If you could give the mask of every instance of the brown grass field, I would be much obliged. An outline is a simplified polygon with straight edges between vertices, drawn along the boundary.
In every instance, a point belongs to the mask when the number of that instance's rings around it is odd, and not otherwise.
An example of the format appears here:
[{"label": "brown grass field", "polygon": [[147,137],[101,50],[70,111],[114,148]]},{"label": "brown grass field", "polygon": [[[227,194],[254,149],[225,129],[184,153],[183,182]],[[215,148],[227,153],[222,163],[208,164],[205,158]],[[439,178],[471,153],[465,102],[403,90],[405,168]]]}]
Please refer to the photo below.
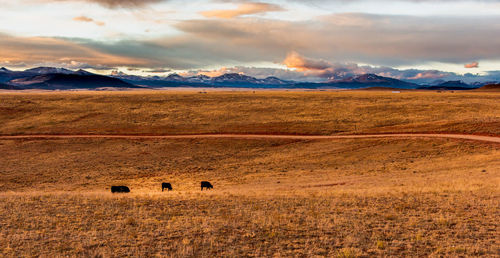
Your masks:
[{"label": "brown grass field", "polygon": [[231,133],[291,134],[317,134],[322,135],[364,133],[422,132],[447,132],[500,135],[500,92],[454,92],[406,92],[402,93],[354,91],[348,92],[283,92],[269,91],[243,92],[209,92],[205,95],[194,92],[150,92],[117,92],[97,93],[93,92],[35,93],[0,93],[0,135],[18,134],[160,134]]},{"label": "brown grass field", "polygon": [[[47,257],[65,256],[104,257],[138,256],[142,257],[289,256],[365,257],[372,256],[500,256],[500,144],[452,139],[408,138],[385,139],[296,140],[274,139],[32,139],[0,140],[0,257],[34,256]],[[208,133],[329,134],[421,132],[448,132],[500,136],[500,93],[456,93],[412,92],[397,94],[385,92],[211,92],[204,94],[185,92],[155,92],[13,93],[0,94],[0,134],[191,134]],[[110,185],[127,185],[133,191],[129,194],[110,194]],[[202,179],[214,183],[215,190],[200,192],[199,183]],[[161,182],[171,182],[175,191],[161,193]]]}]

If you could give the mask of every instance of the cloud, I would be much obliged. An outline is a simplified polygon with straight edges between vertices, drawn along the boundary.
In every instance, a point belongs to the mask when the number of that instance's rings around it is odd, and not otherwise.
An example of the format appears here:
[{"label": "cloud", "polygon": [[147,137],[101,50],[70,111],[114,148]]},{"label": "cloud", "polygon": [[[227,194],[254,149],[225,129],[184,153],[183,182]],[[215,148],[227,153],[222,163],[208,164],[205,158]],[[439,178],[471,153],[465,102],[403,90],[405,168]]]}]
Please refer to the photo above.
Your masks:
[{"label": "cloud", "polygon": [[264,3],[256,3],[250,2],[252,3],[243,3],[239,5],[236,9],[228,10],[221,10],[205,11],[200,13],[206,17],[212,17],[217,18],[228,19],[246,15],[264,13],[268,12],[283,11],[284,9],[279,6],[274,4]]},{"label": "cloud", "polygon": [[112,8],[121,7],[140,7],[153,3],[157,3],[163,1],[161,0],[86,0],[90,2],[95,2],[104,6]]},{"label": "cloud", "polygon": [[74,21],[83,22],[93,23],[99,26],[103,26],[106,24],[103,22],[94,20],[94,19],[84,16],[80,16],[73,18]]},{"label": "cloud", "polygon": [[291,68],[304,73],[305,76],[310,76],[324,78],[331,80],[337,79],[354,75],[359,66],[352,64],[335,64],[324,60],[307,58],[301,55],[294,51],[290,52],[282,63],[289,68]]},{"label": "cloud", "polygon": [[465,64],[464,67],[467,68],[477,68],[479,67],[479,63],[477,62],[471,62],[473,63]]},{"label": "cloud", "polygon": [[323,60],[317,60],[304,57],[296,52],[290,52],[283,62],[287,67],[303,73],[304,77],[313,77],[324,78],[328,80],[341,79],[353,76],[367,73],[404,80],[413,81],[427,82],[456,75],[453,73],[446,72],[435,70],[423,70],[413,69],[401,70],[388,67],[376,67],[367,65],[363,66],[353,63],[334,63]]},{"label": "cloud", "polygon": [[74,67],[82,68],[86,66],[90,68],[90,66],[98,68],[121,66],[146,66],[149,61],[141,58],[134,58],[107,53],[102,51],[67,40],[58,38],[34,37],[17,37],[4,34],[0,34],[0,58],[3,62],[18,63],[22,63],[28,66],[49,62],[57,66]]},{"label": "cloud", "polygon": [[286,80],[305,81],[319,81],[318,78],[314,78],[306,76],[301,72],[296,71],[287,69],[275,68],[249,67],[243,66],[236,66],[234,67],[223,67],[219,69],[211,70],[193,70],[186,72],[180,74],[180,75],[189,77],[190,76],[204,75],[212,77],[220,76],[224,74],[231,73],[243,74],[254,77],[259,78],[275,77]]},{"label": "cloud", "polygon": [[[195,70],[210,67],[244,67],[249,65],[270,63],[287,65],[290,72],[281,73],[291,78],[303,76],[324,80],[365,72],[370,72],[402,78],[412,78],[416,80],[438,78],[449,75],[438,73],[424,73],[418,70],[395,71],[388,67],[437,62],[463,65],[471,60],[500,60],[500,27],[495,16],[474,17],[402,16],[347,13],[329,15],[310,20],[292,21],[241,17],[230,21],[219,19],[204,19],[182,20],[174,24],[176,31],[175,35],[143,38],[129,38],[125,40],[101,41],[77,38],[14,37],[0,34],[0,59],[14,63],[24,63],[28,65],[53,60],[66,64],[72,61],[93,65],[103,65],[109,67],[134,67],[142,70],[159,68],[177,70]],[[280,71],[268,70],[259,70],[259,74],[280,74]],[[358,63],[379,65],[376,67],[366,68]]]},{"label": "cloud", "polygon": [[287,67],[296,69],[300,71],[311,70],[323,70],[328,68],[331,67],[331,64],[325,61],[321,60],[317,60],[309,59],[299,55],[297,52],[293,51],[288,54],[286,58],[283,62]]},{"label": "cloud", "polygon": [[334,63],[319,59],[315,59],[309,58],[302,56],[293,50],[292,52],[290,52],[282,63],[289,68],[295,69],[296,71],[303,72],[305,76],[309,76],[323,78],[330,80],[340,79],[356,75],[356,74],[373,73],[372,68],[367,66],[361,67],[356,64],[352,63]]},{"label": "cloud", "polygon": [[[475,2],[491,3],[495,3],[499,1],[497,0],[387,0],[385,1],[392,2],[403,2],[424,3],[428,3],[426,2],[435,3],[439,3],[468,2],[477,3]],[[298,2],[308,4],[317,4],[330,2],[334,2],[346,4],[360,2],[370,2],[374,0],[286,0],[289,2]]]},{"label": "cloud", "polygon": [[91,18],[84,16],[80,16],[73,18],[74,21],[87,22],[93,22],[95,21]]},{"label": "cloud", "polygon": [[400,79],[412,80],[429,79],[439,79],[444,78],[449,75],[449,74],[438,71],[432,70],[433,71],[428,71],[418,72],[415,76],[403,78]]},{"label": "cloud", "polygon": [[[460,63],[473,59],[495,60],[500,59],[500,27],[496,24],[497,16],[473,17],[407,16],[361,14],[357,13],[347,13],[323,16],[311,21],[293,21],[241,18],[228,22],[220,20],[188,20],[179,22],[175,27],[185,33],[185,39],[202,45],[203,52],[212,52],[216,56],[230,56],[231,58],[258,62],[267,61],[279,62],[282,57],[291,51],[297,51],[312,57],[343,62],[367,63],[391,66],[408,65],[425,62]],[[481,38],[488,38],[488,40],[476,40]]]},{"label": "cloud", "polygon": [[[322,82],[334,79],[342,79],[357,75],[369,73],[422,84],[431,83],[439,79],[448,80],[466,80],[466,77],[452,73],[434,70],[420,70],[414,69],[402,70],[386,67],[360,66],[356,64],[331,64],[336,68],[331,68],[330,74],[336,69],[338,77],[334,78],[326,78],[323,76],[326,72],[323,73],[316,71],[316,73],[310,71],[290,69],[272,68],[248,67],[243,66],[225,67],[214,70],[193,70],[179,74],[183,76],[188,76],[205,75],[210,77],[214,77],[229,73],[236,73],[251,76],[258,78],[266,78],[271,76],[286,80],[313,82]],[[476,76],[468,81],[476,81],[484,79],[482,76]],[[493,75],[488,77],[490,79]],[[495,75],[499,78],[498,74]]]},{"label": "cloud", "polygon": [[310,80],[315,78],[306,78],[303,73],[286,69],[276,68],[249,67],[244,66],[237,66],[233,67],[223,67],[218,69],[212,70],[193,70],[179,74],[185,76],[190,76],[205,75],[211,77],[215,77],[230,73],[244,74],[250,76],[258,78],[276,77],[289,80],[303,80],[308,79]]},{"label": "cloud", "polygon": [[236,73],[241,74],[241,72],[236,68],[231,68],[221,67],[221,68],[214,70],[193,70],[185,72],[179,73],[179,75],[186,77],[190,77],[194,76],[203,75],[211,77],[215,77],[223,75],[229,73]]},{"label": "cloud", "polygon": [[38,65],[35,66],[54,66],[58,67],[62,66],[68,69],[75,69],[73,70],[82,69],[86,69],[101,70],[103,71],[115,69],[115,68],[110,66],[98,64],[94,65],[80,62],[76,61],[68,61],[70,62],[50,64]]},{"label": "cloud", "polygon": [[205,75],[212,77],[219,76],[228,73],[236,73],[261,78],[272,76],[287,80],[321,82],[338,79],[342,79],[362,74],[376,74],[382,76],[420,83],[427,83],[432,82],[438,79],[456,79],[460,77],[453,73],[434,70],[427,70],[411,69],[401,70],[389,67],[362,66],[352,63],[336,63],[304,57],[296,52],[290,52],[283,62],[289,69],[275,68],[264,68],[240,66],[230,67],[225,67],[214,70],[192,70],[180,75],[187,76]]},{"label": "cloud", "polygon": [[150,4],[158,3],[167,0],[42,0],[40,1],[49,2],[85,2],[94,3],[98,4],[107,8],[138,8],[146,6]]},{"label": "cloud", "polygon": [[157,69],[143,70],[143,72],[148,73],[166,73],[171,71],[171,69],[167,69],[159,68]]}]

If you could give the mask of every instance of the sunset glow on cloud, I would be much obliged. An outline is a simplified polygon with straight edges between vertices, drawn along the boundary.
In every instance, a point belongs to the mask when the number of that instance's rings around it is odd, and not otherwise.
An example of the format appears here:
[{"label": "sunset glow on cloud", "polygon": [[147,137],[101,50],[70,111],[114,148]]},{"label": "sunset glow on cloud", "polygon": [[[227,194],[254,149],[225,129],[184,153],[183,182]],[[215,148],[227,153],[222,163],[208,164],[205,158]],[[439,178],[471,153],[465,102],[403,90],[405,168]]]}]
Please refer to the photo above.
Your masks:
[{"label": "sunset glow on cloud", "polygon": [[96,21],[94,19],[84,16],[80,16],[73,18],[74,21],[87,22],[94,23],[99,26],[104,26],[105,24],[104,22]]},{"label": "sunset glow on cloud", "polygon": [[160,71],[181,73],[219,74],[224,71],[234,71],[260,77],[280,75],[285,79],[326,80],[363,72],[371,72],[409,79],[439,78],[464,75],[474,71],[474,76],[496,76],[500,67],[500,28],[497,21],[500,17],[500,3],[496,1],[464,0],[460,1],[432,0],[422,1],[402,0],[371,1],[319,0],[303,1],[281,0],[256,1],[230,0],[197,1],[164,0],[26,0],[17,1],[0,0],[0,49],[0,66],[22,69],[43,65],[50,65],[71,68],[76,66],[107,74],[114,70],[138,74],[156,74]]},{"label": "sunset glow on cloud", "polygon": [[212,17],[223,18],[227,19],[245,15],[263,13],[275,11],[284,11],[281,7],[277,5],[264,3],[244,3],[239,5],[236,9],[226,10],[221,10],[205,11],[200,13],[206,17]]},{"label": "sunset glow on cloud", "polygon": [[469,64],[467,64],[466,63],[465,68],[479,68],[479,63],[477,62],[473,62]]}]

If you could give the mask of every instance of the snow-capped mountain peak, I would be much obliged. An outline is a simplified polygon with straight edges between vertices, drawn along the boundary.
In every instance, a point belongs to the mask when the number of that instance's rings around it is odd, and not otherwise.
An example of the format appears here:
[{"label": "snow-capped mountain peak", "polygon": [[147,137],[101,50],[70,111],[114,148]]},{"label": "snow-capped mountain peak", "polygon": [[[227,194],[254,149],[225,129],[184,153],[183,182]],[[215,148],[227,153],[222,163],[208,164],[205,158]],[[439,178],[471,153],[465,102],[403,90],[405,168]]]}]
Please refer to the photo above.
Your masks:
[{"label": "snow-capped mountain peak", "polygon": [[25,72],[40,74],[74,74],[74,71],[69,70],[64,68],[46,67],[36,67],[38,68],[34,68],[25,70]]},{"label": "snow-capped mountain peak", "polygon": [[235,73],[229,73],[216,77],[215,77],[211,79],[215,82],[241,82],[254,83],[258,80],[256,78],[241,74]]},{"label": "snow-capped mountain peak", "polygon": [[93,73],[91,73],[82,69],[77,70],[79,71],[74,72],[74,74],[81,75],[93,75]]},{"label": "snow-capped mountain peak", "polygon": [[167,80],[178,81],[184,81],[185,79],[185,78],[175,73],[171,74],[166,77]]}]

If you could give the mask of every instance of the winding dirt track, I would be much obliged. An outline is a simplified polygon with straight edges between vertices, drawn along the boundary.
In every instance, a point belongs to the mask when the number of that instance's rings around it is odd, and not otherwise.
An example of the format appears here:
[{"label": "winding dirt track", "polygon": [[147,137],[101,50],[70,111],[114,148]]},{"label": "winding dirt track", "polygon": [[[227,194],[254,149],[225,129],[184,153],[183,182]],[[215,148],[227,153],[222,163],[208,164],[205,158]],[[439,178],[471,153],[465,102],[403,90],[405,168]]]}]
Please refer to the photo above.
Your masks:
[{"label": "winding dirt track", "polygon": [[119,139],[209,139],[213,138],[218,139],[287,139],[310,140],[348,139],[369,138],[443,138],[460,139],[496,143],[500,143],[500,136],[484,136],[460,134],[426,134],[416,133],[414,134],[404,133],[402,134],[378,134],[356,135],[333,135],[329,136],[321,135],[269,135],[247,134],[210,134],[188,135],[26,135],[0,136],[0,140],[25,139],[61,139],[84,138],[96,138]]}]

